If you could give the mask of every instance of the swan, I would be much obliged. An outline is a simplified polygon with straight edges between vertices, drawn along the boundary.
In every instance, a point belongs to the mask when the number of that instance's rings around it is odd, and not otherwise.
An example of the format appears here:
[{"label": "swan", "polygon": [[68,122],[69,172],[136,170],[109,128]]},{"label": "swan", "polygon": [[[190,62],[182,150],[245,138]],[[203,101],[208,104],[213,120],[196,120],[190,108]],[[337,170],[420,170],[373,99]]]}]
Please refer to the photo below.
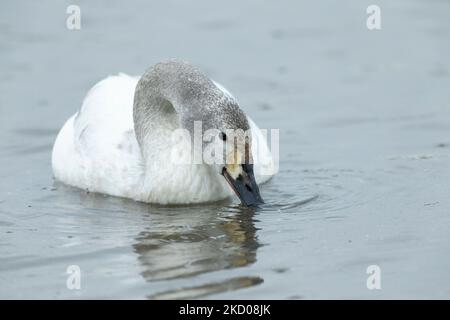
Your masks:
[{"label": "swan", "polygon": [[[242,110],[234,97],[222,86],[209,78],[190,63],[170,59],[152,66],[140,78],[122,74],[110,76],[96,84],[88,93],[83,102],[80,110],[67,120],[57,136],[52,153],[52,166],[54,178],[66,184],[93,192],[132,199],[142,202],[167,205],[209,202],[221,200],[236,194],[244,205],[251,206],[263,203],[258,186],[274,176],[274,161],[263,133]],[[183,135],[177,141],[170,133],[179,129],[193,135],[198,121],[203,125],[202,129],[212,129],[218,132],[214,139],[200,141],[201,148],[220,151],[210,153],[222,161],[212,163],[192,162],[192,142]],[[228,139],[228,131],[233,130],[240,132],[234,139]],[[250,132],[242,141],[242,132]]]}]

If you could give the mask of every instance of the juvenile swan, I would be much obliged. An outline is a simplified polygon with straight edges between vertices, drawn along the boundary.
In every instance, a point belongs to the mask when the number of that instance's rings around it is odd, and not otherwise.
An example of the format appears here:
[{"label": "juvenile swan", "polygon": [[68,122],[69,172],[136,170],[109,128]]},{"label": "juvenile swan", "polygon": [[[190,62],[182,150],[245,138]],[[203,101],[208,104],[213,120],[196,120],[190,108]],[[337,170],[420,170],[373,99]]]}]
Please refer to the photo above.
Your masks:
[{"label": "juvenile swan", "polygon": [[[210,79],[190,64],[173,60],[156,64],[139,77],[125,75],[111,76],[98,83],[88,92],[80,110],[67,121],[59,133],[53,148],[52,165],[55,178],[67,184],[91,191],[150,203],[169,204],[183,204],[216,201],[230,196],[234,192],[244,205],[255,205],[263,202],[257,183],[264,183],[274,174],[274,164],[265,139],[260,130],[240,108],[234,97],[224,88]],[[192,162],[195,145],[195,131],[200,122],[203,132],[209,129],[217,130],[217,137],[200,137],[201,150],[232,150],[210,154],[224,161],[207,162]],[[174,139],[172,132],[177,129],[185,129],[193,138]],[[241,132],[232,138],[226,133]],[[247,131],[251,134],[242,137],[242,132]]]}]

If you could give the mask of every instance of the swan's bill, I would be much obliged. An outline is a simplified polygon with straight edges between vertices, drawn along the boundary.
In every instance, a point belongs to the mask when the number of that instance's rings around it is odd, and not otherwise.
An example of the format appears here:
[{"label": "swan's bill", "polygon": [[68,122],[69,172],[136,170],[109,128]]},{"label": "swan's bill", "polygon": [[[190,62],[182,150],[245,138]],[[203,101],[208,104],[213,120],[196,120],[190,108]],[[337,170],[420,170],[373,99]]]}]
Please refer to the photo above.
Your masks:
[{"label": "swan's bill", "polygon": [[230,186],[239,198],[244,205],[249,206],[256,206],[260,204],[264,203],[259,191],[259,188],[255,180],[253,169],[253,164],[244,164],[237,166],[236,165],[230,166],[228,165],[222,168],[222,174]]}]

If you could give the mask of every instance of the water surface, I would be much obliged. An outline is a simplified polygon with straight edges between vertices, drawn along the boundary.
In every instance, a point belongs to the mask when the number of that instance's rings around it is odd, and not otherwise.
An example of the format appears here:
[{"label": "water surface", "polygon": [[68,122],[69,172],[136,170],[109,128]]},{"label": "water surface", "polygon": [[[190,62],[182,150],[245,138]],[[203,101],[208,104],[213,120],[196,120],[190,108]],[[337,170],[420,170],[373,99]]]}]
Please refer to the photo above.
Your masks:
[{"label": "water surface", "polygon": [[[450,3],[443,1],[377,1],[382,10],[382,31],[367,31],[365,5],[359,1],[310,3],[291,1],[263,4],[259,1],[229,2],[219,7],[210,1],[160,2],[137,1],[124,6],[114,1],[82,2],[82,30],[70,31],[65,28],[67,2],[45,0],[37,2],[12,1],[0,3],[0,298],[126,298],[153,299],[198,298],[292,298],[450,298],[449,179],[450,175]],[[174,57],[191,61],[229,89],[261,128],[280,128],[280,172],[260,190],[267,204],[258,210],[243,209],[235,199],[204,205],[163,207],[89,193],[60,184],[52,179],[50,157],[55,136],[66,119],[76,111],[89,88],[103,77],[120,72],[138,74],[157,61]],[[382,270],[382,290],[368,290],[366,268],[375,264]],[[77,264],[82,271],[81,290],[68,290],[66,268]]]}]

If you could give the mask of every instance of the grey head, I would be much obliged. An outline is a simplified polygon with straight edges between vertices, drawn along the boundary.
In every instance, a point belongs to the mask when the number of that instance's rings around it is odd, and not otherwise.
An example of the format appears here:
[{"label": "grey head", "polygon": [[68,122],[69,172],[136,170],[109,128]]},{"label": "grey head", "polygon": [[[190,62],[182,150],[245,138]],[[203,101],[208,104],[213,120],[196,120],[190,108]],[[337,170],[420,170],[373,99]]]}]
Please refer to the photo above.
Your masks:
[{"label": "grey head", "polygon": [[244,205],[256,205],[263,202],[256,184],[253,171],[253,160],[251,154],[251,136],[250,127],[246,116],[239,106],[236,100],[218,88],[210,78],[189,63],[177,60],[169,60],[155,65],[147,70],[138,82],[135,93],[133,114],[137,139],[141,146],[145,144],[143,140],[148,139],[158,125],[155,120],[164,121],[160,119],[176,119],[178,125],[172,129],[182,128],[188,130],[193,138],[199,123],[203,132],[216,132],[214,139],[202,139],[204,149],[213,146],[216,151],[217,144],[221,144],[223,152],[221,156],[223,163],[215,164],[218,174],[222,174]]},{"label": "grey head", "polygon": [[193,121],[202,121],[206,129],[214,128],[217,129],[236,129],[249,130],[249,125],[245,114],[240,108],[237,102],[226,94],[216,86],[212,80],[195,67],[189,63],[177,60],[168,60],[170,61],[161,62],[148,69],[141,78],[136,89],[135,98],[135,108],[145,104],[139,102],[140,99],[148,102],[150,94],[152,99],[165,100],[171,104],[179,116],[180,124],[184,129],[193,130]]}]

